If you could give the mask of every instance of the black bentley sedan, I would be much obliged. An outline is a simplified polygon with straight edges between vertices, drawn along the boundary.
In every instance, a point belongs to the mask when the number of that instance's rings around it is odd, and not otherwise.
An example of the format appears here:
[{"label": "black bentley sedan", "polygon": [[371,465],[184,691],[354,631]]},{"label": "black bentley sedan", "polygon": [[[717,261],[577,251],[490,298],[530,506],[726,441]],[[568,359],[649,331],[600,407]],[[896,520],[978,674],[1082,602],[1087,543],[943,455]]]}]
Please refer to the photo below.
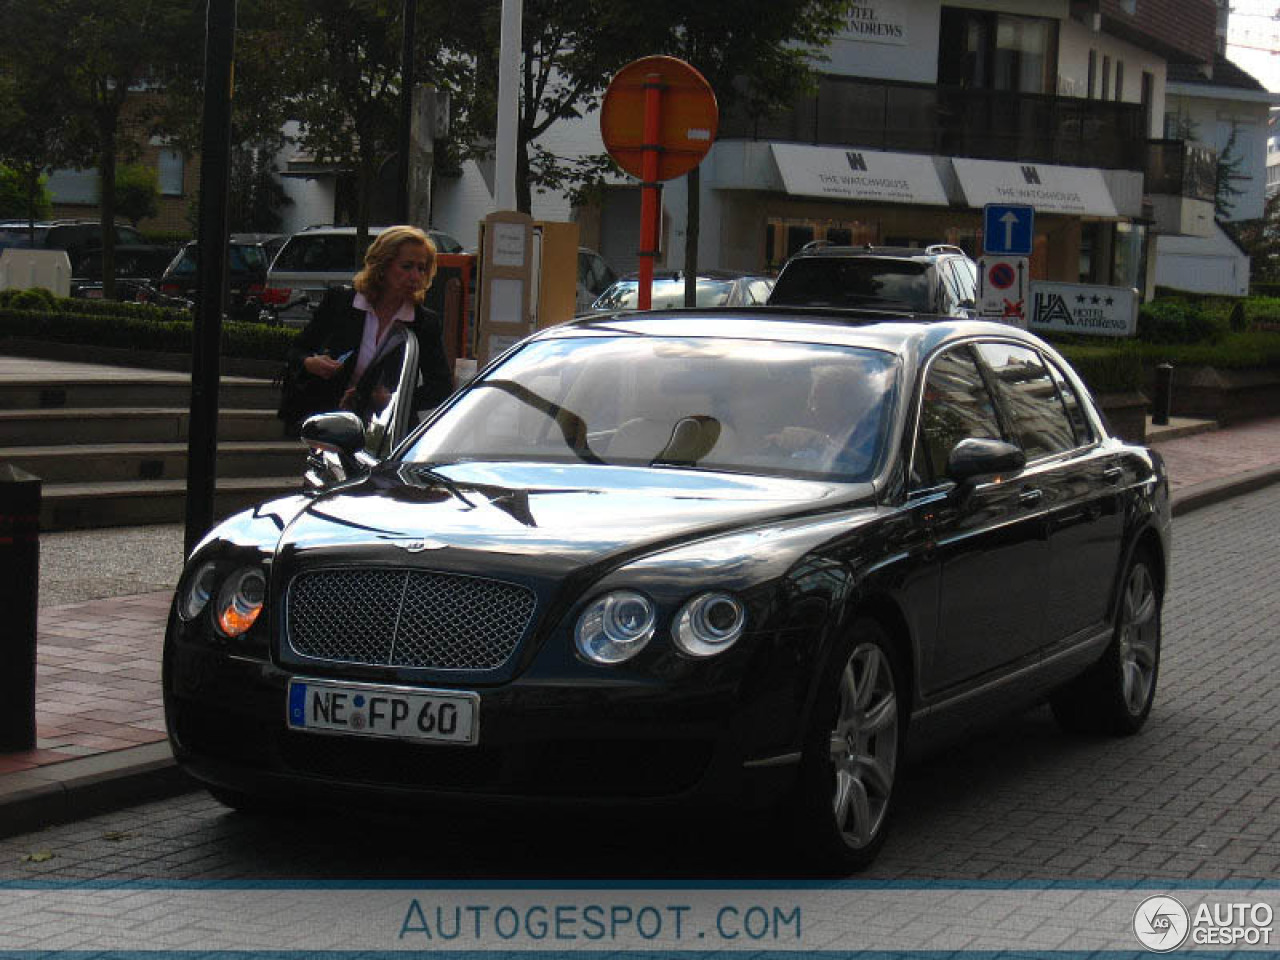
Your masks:
[{"label": "black bentley sedan", "polygon": [[846,871],[869,864],[884,840],[907,756],[1047,699],[1064,728],[1131,735],[1147,720],[1156,687],[1170,543],[1169,486],[1158,454],[1112,436],[1085,386],[1053,348],[1009,325],[778,307],[598,315],[546,330],[515,346],[397,443],[398,396],[366,426],[352,413],[320,414],[303,427],[314,454],[308,490],[228,518],[193,551],[177,589],[164,650],[164,690],[170,738],[178,761],[225,803],[245,810],[314,801],[528,800],[777,809],[814,867]]}]

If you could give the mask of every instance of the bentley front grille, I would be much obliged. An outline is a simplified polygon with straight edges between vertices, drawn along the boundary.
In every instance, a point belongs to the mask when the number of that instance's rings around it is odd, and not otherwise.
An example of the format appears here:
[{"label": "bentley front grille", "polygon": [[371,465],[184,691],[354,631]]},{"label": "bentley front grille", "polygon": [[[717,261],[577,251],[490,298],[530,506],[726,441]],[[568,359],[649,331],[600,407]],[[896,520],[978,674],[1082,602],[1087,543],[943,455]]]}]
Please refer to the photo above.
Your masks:
[{"label": "bentley front grille", "polygon": [[425,571],[397,569],[327,569],[299,574],[289,587],[287,602],[287,634],[290,647],[301,656],[334,662],[446,670],[494,670],[511,657],[532,620],[536,604],[533,592],[525,587],[485,579]]}]

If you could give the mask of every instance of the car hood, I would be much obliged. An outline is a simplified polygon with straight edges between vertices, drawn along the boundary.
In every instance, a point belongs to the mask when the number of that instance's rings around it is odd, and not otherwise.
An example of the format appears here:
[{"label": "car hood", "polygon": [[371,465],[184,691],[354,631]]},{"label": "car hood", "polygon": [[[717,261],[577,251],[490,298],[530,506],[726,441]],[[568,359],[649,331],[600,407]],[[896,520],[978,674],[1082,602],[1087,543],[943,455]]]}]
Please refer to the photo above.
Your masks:
[{"label": "car hood", "polygon": [[670,469],[580,465],[471,463],[432,468],[408,464],[383,466],[363,482],[323,495],[294,519],[278,542],[278,557],[291,564],[361,563],[422,565],[493,576],[497,571],[538,580],[557,579],[594,564],[606,566],[694,537],[813,511],[845,507],[874,498],[871,486]]}]

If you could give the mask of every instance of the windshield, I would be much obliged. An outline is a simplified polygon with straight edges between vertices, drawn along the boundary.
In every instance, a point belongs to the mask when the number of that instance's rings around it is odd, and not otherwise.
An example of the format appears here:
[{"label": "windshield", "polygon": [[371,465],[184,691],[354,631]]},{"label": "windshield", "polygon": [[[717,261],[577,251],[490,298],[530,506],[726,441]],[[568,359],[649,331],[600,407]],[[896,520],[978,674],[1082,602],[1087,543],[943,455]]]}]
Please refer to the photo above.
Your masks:
[{"label": "windshield", "polygon": [[769,303],[794,306],[892,307],[925,312],[932,311],[932,300],[926,264],[913,261],[871,257],[813,257],[792,260],[781,273],[769,298]]},{"label": "windshield", "polygon": [[532,342],[474,384],[403,454],[404,461],[437,465],[465,461],[507,461],[688,467],[735,472],[854,481],[869,480],[878,464],[896,390],[896,359],[889,353],[859,348],[715,338],[583,337]]},{"label": "windshield", "polygon": [[[593,304],[593,309],[599,311],[609,310],[636,309],[638,300],[638,282],[634,280],[618,281],[603,293]],[[653,280],[651,309],[670,309],[683,307],[685,303],[685,281],[681,279]],[[734,280],[699,279],[696,284],[696,307],[725,306],[734,288]]]}]

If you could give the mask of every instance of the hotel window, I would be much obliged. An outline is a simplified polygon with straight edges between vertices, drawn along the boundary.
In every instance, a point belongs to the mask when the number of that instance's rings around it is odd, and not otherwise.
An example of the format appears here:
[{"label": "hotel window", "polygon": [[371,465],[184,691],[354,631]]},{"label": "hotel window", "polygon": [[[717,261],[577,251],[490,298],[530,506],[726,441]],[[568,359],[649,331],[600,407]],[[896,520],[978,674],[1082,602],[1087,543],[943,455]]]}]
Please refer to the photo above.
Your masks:
[{"label": "hotel window", "polygon": [[1098,55],[1096,50],[1091,49],[1089,52],[1088,61],[1087,96],[1090,99],[1094,99],[1096,95],[1096,80]]},{"label": "hotel window", "polygon": [[1102,59],[1101,94],[1100,99],[1107,100],[1111,99],[1111,62],[1110,57],[1104,55]]},{"label": "hotel window", "polygon": [[1115,83],[1114,98],[1117,102],[1123,100],[1124,72],[1124,65],[1123,61],[1117,60],[1115,67]]},{"label": "hotel window", "polygon": [[1004,90],[1031,93],[1053,93],[1056,89],[1058,49],[1058,23],[1055,19],[1020,16],[944,6],[942,11],[941,36],[957,40],[941,44],[939,58],[939,84],[981,89]]}]

